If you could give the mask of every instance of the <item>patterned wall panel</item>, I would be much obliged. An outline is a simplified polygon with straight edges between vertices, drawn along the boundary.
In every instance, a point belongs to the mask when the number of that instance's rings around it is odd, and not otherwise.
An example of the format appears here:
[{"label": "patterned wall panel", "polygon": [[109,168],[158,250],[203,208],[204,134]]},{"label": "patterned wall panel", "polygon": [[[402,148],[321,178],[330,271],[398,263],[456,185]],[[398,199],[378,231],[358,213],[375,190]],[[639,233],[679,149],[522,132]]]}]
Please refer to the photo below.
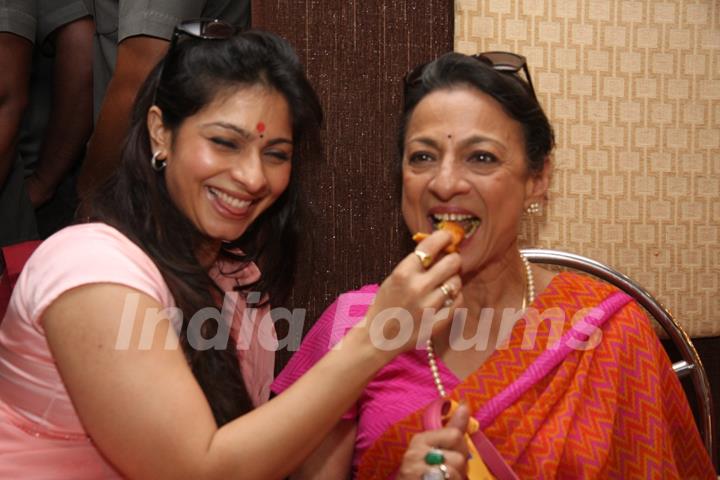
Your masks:
[{"label": "patterned wall panel", "polygon": [[540,100],[556,128],[555,171],[548,208],[541,218],[527,222],[524,229],[525,244],[577,252],[614,265],[639,281],[669,307],[693,336],[720,335],[720,4],[715,0],[625,1],[611,0],[455,0],[455,50],[467,53],[494,50],[511,50],[526,56]]}]

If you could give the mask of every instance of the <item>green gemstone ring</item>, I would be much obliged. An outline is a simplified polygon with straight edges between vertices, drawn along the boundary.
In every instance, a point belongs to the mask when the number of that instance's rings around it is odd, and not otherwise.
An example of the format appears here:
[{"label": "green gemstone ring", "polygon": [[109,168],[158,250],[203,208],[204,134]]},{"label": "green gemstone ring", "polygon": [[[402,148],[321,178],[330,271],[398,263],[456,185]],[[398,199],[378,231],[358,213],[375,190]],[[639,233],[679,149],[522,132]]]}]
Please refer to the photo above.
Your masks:
[{"label": "green gemstone ring", "polygon": [[440,449],[432,448],[427,453],[424,458],[426,464],[431,465],[439,465],[445,463],[445,458],[443,453]]}]

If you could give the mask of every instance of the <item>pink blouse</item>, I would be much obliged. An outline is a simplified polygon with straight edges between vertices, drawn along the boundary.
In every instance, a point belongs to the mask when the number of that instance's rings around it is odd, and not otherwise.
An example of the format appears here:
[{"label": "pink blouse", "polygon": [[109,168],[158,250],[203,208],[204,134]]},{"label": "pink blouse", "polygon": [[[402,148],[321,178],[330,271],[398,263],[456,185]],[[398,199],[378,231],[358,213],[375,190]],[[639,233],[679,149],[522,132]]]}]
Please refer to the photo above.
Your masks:
[{"label": "pink blouse", "polygon": [[[361,455],[389,426],[407,416],[408,412],[416,410],[418,405],[425,405],[439,397],[427,361],[427,353],[424,346],[419,349],[411,350],[398,356],[379,371],[366,387],[353,408],[342,419],[356,421],[357,427],[353,461],[353,478]],[[351,328],[363,318],[378,289],[378,285],[366,285],[360,289],[342,294],[321,316],[303,340],[299,349],[273,383],[272,390],[278,394],[284,391],[320,360]],[[439,372],[444,385],[449,391],[456,387],[460,381],[442,362],[438,362]]]},{"label": "pink blouse", "polygon": [[[95,283],[113,283],[127,286],[152,297],[164,307],[175,307],[175,302],[157,267],[141,249],[116,229],[102,223],[88,223],[63,229],[42,243],[29,260],[19,278],[0,328],[0,478],[62,478],[85,479],[120,478],[119,474],[106,460],[87,435],[68,395],[48,347],[42,324],[42,315],[46,308],[63,293],[78,286]],[[232,315],[232,331],[239,336],[238,356],[248,390],[256,406],[268,400],[273,373],[276,338],[272,322],[262,321],[268,307],[256,309],[255,322],[242,322],[246,306],[244,296],[230,294],[222,315]],[[216,265],[211,274],[220,287],[229,292],[236,285],[246,285],[257,280],[261,274],[253,263],[230,276],[222,273],[228,269]],[[87,321],[100,321],[89,317]]]}]

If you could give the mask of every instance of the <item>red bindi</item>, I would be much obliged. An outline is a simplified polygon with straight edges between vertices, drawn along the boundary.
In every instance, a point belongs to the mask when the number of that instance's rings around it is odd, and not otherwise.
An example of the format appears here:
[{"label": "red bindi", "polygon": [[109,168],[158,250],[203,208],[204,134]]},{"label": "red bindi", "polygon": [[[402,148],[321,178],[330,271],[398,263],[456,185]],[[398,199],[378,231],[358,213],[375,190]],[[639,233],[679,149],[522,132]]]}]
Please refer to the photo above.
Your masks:
[{"label": "red bindi", "polygon": [[265,124],[261,120],[256,126],[256,130],[257,128],[258,133],[263,134],[266,128]]}]

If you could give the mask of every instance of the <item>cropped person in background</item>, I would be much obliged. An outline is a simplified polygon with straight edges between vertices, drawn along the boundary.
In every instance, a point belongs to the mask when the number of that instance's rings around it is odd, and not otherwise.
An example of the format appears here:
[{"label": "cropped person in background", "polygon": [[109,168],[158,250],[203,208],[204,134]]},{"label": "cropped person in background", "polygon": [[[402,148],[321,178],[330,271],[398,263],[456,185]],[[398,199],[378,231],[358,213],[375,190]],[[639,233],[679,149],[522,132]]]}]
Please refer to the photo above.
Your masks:
[{"label": "cropped person in background", "polygon": [[131,106],[142,82],[166,51],[175,25],[185,19],[198,18],[216,18],[244,29],[250,25],[250,0],[167,0],[150,2],[135,0],[85,0],[95,20],[97,32],[95,43],[94,74],[95,126],[78,182],[78,192],[81,198],[87,197],[91,190],[102,184],[118,166],[122,142],[127,134],[130,121]]},{"label": "cropped person in background", "polygon": [[[72,221],[76,207],[73,169],[79,164],[92,128],[92,42],[94,25],[82,0],[7,2],[0,8],[0,17],[7,19],[4,29],[11,30],[13,24],[21,27],[13,34],[6,32],[0,42],[6,66],[2,81],[6,92],[3,110],[8,126],[1,132],[3,149],[1,170],[13,165],[8,181],[0,191],[0,243],[9,244],[38,237],[44,238]],[[14,45],[22,40],[23,45]]]},{"label": "cropped person in background", "polygon": [[46,36],[39,36],[33,62],[33,73],[31,77],[31,101],[25,116],[19,144],[20,153],[25,162],[26,178],[26,189],[35,211],[39,236],[43,239],[72,222],[77,208],[76,177],[92,128],[93,97],[92,62],[94,24],[81,0],[59,1],[38,0],[40,24],[51,32]]},{"label": "cropped person in background", "polygon": [[32,59],[33,44],[37,27],[37,13],[34,3],[23,0],[3,0],[0,4],[0,78],[0,246],[36,238],[37,231],[33,209],[24,187],[23,168],[22,160],[17,154],[17,144],[22,118],[29,100],[29,83]]},{"label": "cropped person in background", "polygon": [[[429,410],[439,398],[466,403],[489,444],[470,442],[479,449],[467,464],[485,468],[498,479],[578,478],[589,479],[620,478],[712,479],[715,474],[677,377],[643,310],[625,294],[605,283],[570,272],[557,274],[529,263],[519,251],[518,236],[522,215],[536,212],[544,200],[549,184],[554,133],[535,95],[524,58],[504,51],[472,56],[452,52],[412,71],[406,79],[404,115],[399,137],[402,166],[402,214],[410,232],[433,232],[449,221],[461,226],[465,236],[460,246],[462,288],[443,289],[456,308],[452,328],[433,334],[426,348],[405,352],[377,373],[354,406],[296,474],[296,478],[426,479],[458,478],[453,464],[463,453],[424,427]],[[332,347],[334,337],[360,320],[378,287],[370,285],[343,295],[323,314],[272,387],[275,392],[283,392]],[[429,258],[419,247],[421,260]],[[517,74],[524,69],[527,81]]]}]

